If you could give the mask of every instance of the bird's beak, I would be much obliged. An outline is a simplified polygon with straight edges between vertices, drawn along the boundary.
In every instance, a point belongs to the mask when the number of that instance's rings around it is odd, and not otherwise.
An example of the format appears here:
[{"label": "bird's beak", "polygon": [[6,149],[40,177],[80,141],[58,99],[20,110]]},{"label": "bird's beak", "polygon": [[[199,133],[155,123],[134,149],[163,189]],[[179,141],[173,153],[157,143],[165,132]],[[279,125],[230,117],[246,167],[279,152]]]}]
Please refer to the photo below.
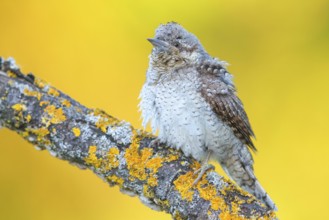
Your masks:
[{"label": "bird's beak", "polygon": [[170,48],[170,44],[164,41],[158,39],[152,38],[148,38],[147,40],[156,48],[162,49],[165,50]]}]

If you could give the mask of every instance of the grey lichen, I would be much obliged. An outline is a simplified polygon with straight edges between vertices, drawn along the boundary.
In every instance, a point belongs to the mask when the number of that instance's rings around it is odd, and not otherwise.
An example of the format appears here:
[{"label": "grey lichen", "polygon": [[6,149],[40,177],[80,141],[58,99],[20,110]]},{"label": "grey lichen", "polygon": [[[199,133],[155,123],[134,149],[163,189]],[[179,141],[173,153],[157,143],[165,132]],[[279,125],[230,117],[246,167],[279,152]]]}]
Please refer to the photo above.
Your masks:
[{"label": "grey lichen", "polygon": [[0,125],[17,132],[25,139],[40,150],[48,150],[52,156],[65,160],[81,168],[88,168],[105,181],[112,186],[116,185],[120,187],[120,191],[131,196],[138,196],[144,204],[156,210],[160,210],[170,213],[174,219],[275,219],[275,213],[265,207],[251,195],[244,192],[228,181],[214,172],[208,172],[195,187],[192,184],[194,180],[193,173],[201,165],[196,161],[185,156],[180,152],[162,145],[149,145],[155,137],[143,131],[134,129],[128,122],[121,121],[98,109],[89,109],[40,79],[22,74],[13,60],[11,59],[0,63]]}]

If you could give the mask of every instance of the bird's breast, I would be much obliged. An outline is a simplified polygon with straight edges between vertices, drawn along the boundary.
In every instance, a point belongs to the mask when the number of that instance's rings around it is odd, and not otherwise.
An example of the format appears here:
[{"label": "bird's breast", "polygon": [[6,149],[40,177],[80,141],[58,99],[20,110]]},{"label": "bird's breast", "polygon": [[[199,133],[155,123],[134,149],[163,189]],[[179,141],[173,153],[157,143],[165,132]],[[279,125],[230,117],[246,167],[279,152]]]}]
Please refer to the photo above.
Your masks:
[{"label": "bird's breast", "polygon": [[155,105],[154,105],[156,126],[159,132],[159,138],[170,145],[181,149],[187,155],[191,155],[198,160],[202,160],[205,156],[208,149],[222,148],[232,141],[232,130],[226,126],[212,110],[210,105],[206,102],[199,91],[201,83],[199,81],[198,77],[191,74],[187,77],[175,77],[174,79],[158,84],[155,89]]}]

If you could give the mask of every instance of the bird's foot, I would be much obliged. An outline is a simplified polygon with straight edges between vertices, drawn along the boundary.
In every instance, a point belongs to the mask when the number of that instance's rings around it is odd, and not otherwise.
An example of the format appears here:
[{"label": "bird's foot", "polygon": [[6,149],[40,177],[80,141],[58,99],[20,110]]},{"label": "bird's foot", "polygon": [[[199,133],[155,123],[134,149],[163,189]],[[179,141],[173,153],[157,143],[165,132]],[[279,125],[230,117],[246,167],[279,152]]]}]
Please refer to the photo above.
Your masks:
[{"label": "bird's foot", "polygon": [[149,145],[149,147],[156,147],[160,145],[162,143],[159,138],[155,138],[157,139],[152,140]]},{"label": "bird's foot", "polygon": [[194,175],[198,174],[197,178],[195,180],[192,185],[195,186],[201,179],[204,174],[209,170],[213,170],[216,168],[213,165],[209,164],[203,164],[199,169],[195,171],[193,175]]}]

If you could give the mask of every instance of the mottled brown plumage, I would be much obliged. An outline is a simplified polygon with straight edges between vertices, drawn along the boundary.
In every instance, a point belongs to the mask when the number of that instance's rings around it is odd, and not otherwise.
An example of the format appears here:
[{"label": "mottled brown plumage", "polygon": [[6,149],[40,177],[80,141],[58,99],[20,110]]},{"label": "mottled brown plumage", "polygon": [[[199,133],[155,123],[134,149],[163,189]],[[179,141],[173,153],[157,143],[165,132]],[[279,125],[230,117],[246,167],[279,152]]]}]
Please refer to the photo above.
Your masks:
[{"label": "mottled brown plumage", "polygon": [[225,75],[227,72],[225,68],[218,62],[213,62],[210,64],[209,62],[202,63],[198,69],[199,70],[202,83],[201,93],[205,100],[210,104],[212,108],[224,122],[228,124],[232,129],[237,138],[239,138],[243,143],[248,145],[252,149],[256,152],[256,148],[253,143],[251,139],[254,135],[246,113],[243,108],[243,104],[242,103],[235,93],[235,88],[233,84],[229,84],[229,82],[225,82]]}]

